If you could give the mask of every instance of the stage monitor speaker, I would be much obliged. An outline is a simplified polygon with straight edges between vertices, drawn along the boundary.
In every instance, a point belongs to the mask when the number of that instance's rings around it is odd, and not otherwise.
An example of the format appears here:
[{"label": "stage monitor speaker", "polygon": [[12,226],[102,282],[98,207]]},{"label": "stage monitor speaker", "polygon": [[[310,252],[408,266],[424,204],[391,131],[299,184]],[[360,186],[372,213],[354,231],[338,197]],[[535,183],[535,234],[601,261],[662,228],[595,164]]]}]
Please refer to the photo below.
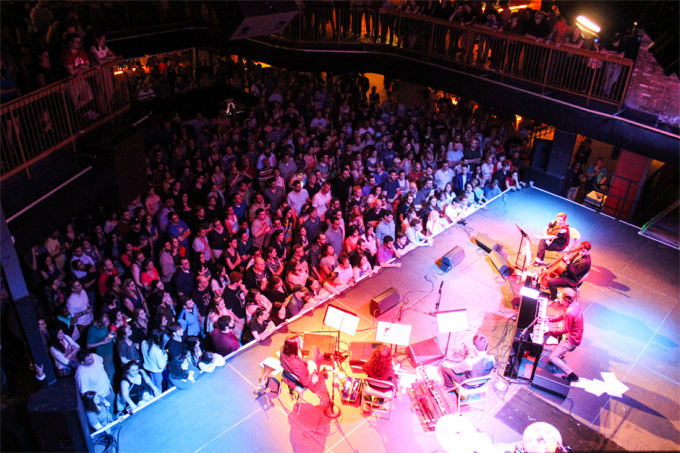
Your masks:
[{"label": "stage monitor speaker", "polygon": [[540,365],[536,370],[531,386],[552,394],[563,399],[567,398],[570,388],[570,384],[560,376],[556,376]]},{"label": "stage monitor speaker", "polygon": [[499,250],[500,246],[492,240],[479,232],[474,239],[476,244],[481,248],[488,253],[491,253],[492,251]]},{"label": "stage monitor speaker", "polygon": [[336,341],[336,335],[332,334],[315,334],[305,333],[303,337],[303,349],[302,351],[303,355],[308,355],[315,345],[316,345],[326,358],[331,357],[335,351]]},{"label": "stage monitor speaker", "polygon": [[489,257],[491,262],[498,271],[502,277],[508,277],[511,275],[512,271],[508,264],[507,259],[503,255],[496,251],[492,251]]},{"label": "stage monitor speaker", "polygon": [[407,353],[408,359],[413,367],[426,364],[443,358],[445,355],[440,346],[436,338],[432,338],[411,345],[407,347]]},{"label": "stage monitor speaker", "polygon": [[350,354],[349,359],[350,367],[361,369],[365,363],[369,360],[374,350],[384,344],[380,342],[350,342]]},{"label": "stage monitor speaker", "polygon": [[147,189],[148,179],[146,173],[147,164],[146,160],[144,138],[144,129],[125,126],[114,126],[101,130],[98,134],[88,138],[88,142],[83,144],[84,153],[97,156],[97,165],[103,166],[113,170],[116,182],[115,189],[110,195],[109,203],[121,208],[125,207],[136,197],[143,193]]},{"label": "stage monitor speaker", "polygon": [[232,35],[230,40],[234,40],[243,39],[272,34],[276,34],[282,32],[288,24],[298,13],[298,9],[295,1],[286,1],[279,0],[275,1],[241,1],[235,2],[241,10],[236,14],[240,15],[242,20]]},{"label": "stage monitor speaker", "polygon": [[95,452],[94,446],[90,434],[89,427],[74,377],[70,377],[59,380],[55,383],[40,390],[29,397],[28,410],[36,441],[41,451],[60,452]]},{"label": "stage monitor speaker", "polygon": [[441,270],[445,273],[450,271],[454,267],[462,262],[465,257],[464,251],[461,246],[457,246],[453,248],[453,249],[436,261],[436,263]]},{"label": "stage monitor speaker", "polygon": [[372,299],[369,306],[370,312],[372,316],[377,317],[393,308],[395,306],[400,303],[401,298],[398,291],[392,287]]},{"label": "stage monitor speaker", "polygon": [[505,302],[506,307],[511,308],[515,308],[519,307],[520,303],[519,291],[515,287],[516,283],[512,279],[508,279],[501,287],[501,291]]}]

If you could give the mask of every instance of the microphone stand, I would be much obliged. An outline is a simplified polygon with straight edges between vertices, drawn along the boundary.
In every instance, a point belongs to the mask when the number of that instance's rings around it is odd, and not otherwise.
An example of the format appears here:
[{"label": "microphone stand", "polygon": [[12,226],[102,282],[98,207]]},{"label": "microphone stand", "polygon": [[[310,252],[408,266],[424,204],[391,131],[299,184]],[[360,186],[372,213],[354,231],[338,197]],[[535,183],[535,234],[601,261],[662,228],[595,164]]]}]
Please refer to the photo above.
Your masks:
[{"label": "microphone stand", "polygon": [[442,290],[444,282],[442,281],[440,284],[437,301],[435,305],[435,309],[433,312],[427,313],[431,316],[436,316],[439,311],[441,299],[442,297]]},{"label": "microphone stand", "polygon": [[338,418],[341,414],[341,408],[335,404],[334,400],[335,392],[335,379],[337,375],[337,364],[339,353],[339,347],[341,331],[338,328],[338,338],[337,338],[333,353],[333,368],[332,372],[333,376],[331,381],[331,385],[332,389],[331,398],[328,404],[324,409],[324,413],[328,418],[333,419]]}]

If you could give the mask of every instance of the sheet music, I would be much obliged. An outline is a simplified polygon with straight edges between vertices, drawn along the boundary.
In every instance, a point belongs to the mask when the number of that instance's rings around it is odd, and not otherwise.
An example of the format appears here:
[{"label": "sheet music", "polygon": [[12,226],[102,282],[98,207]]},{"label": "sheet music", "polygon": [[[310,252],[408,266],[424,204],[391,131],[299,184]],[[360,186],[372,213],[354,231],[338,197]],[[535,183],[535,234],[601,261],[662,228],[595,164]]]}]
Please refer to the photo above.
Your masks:
[{"label": "sheet music", "polygon": [[376,341],[390,344],[394,344],[405,347],[409,345],[412,326],[407,324],[402,324],[379,321],[376,333]]}]

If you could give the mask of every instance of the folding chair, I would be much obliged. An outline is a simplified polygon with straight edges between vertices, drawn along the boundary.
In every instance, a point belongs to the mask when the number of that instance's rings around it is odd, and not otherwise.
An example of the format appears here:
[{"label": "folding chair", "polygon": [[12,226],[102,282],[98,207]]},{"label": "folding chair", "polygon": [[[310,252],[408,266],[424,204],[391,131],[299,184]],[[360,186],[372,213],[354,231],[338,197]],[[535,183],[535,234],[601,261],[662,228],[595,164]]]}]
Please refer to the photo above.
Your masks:
[{"label": "folding chair", "polygon": [[393,400],[396,395],[396,385],[389,381],[383,381],[367,377],[363,379],[362,392],[362,413],[365,415],[373,411],[378,412],[387,413],[387,419],[391,419]]}]

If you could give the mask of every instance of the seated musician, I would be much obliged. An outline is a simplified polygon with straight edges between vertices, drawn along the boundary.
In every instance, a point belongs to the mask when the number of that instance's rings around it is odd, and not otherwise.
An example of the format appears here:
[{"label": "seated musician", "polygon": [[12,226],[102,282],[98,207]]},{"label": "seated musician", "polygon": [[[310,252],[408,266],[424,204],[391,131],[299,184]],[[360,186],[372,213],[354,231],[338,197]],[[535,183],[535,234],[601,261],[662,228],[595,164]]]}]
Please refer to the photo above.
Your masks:
[{"label": "seated musician", "polygon": [[473,338],[473,344],[475,349],[472,353],[468,353],[466,358],[450,367],[444,366],[441,369],[446,387],[453,387],[457,384],[459,384],[468,379],[486,376],[490,374],[495,367],[495,360],[493,355],[487,353],[488,341],[485,335],[481,334],[476,334]]},{"label": "seated musician", "polygon": [[[325,382],[325,377],[319,374],[320,367],[320,363],[323,358],[323,354],[316,345],[310,352],[308,360],[302,359],[302,348],[303,340],[301,336],[297,335],[291,335],[287,337],[281,350],[280,362],[283,370],[296,375],[300,384],[317,394],[321,399],[321,405],[327,404],[330,400],[329,394]],[[288,385],[295,386],[295,383],[283,377]]]},{"label": "seated musician", "polygon": [[370,358],[363,366],[363,371],[371,378],[384,381],[389,381],[396,384],[397,378],[398,377],[395,373],[393,365],[391,348],[387,345],[382,345],[374,350]]},{"label": "seated musician", "polygon": [[560,251],[565,249],[568,245],[570,241],[569,226],[566,222],[567,220],[567,214],[562,212],[557,214],[556,219],[554,220],[547,226],[542,235],[536,235],[536,238],[540,240],[537,251],[537,254],[534,262],[534,266],[539,266],[544,264],[544,259],[546,251]]},{"label": "seated musician", "polygon": [[568,287],[575,288],[586,274],[590,271],[591,265],[591,259],[590,255],[591,245],[588,241],[583,241],[579,247],[580,250],[576,256],[570,259],[570,255],[563,258],[567,266],[566,270],[559,276],[549,280],[548,285],[550,292],[550,300],[555,301],[557,297],[557,289],[561,287]]},{"label": "seated musician", "polygon": [[565,338],[554,348],[549,357],[549,363],[560,369],[567,375],[562,378],[570,382],[576,382],[580,379],[566,363],[563,358],[566,353],[573,351],[576,347],[580,345],[583,335],[584,326],[583,319],[583,313],[579,304],[576,299],[576,293],[572,288],[564,290],[562,299],[568,306],[562,314],[554,317],[547,318],[547,322],[554,322],[563,321],[561,329],[549,330],[546,334],[557,337],[566,334]]}]

